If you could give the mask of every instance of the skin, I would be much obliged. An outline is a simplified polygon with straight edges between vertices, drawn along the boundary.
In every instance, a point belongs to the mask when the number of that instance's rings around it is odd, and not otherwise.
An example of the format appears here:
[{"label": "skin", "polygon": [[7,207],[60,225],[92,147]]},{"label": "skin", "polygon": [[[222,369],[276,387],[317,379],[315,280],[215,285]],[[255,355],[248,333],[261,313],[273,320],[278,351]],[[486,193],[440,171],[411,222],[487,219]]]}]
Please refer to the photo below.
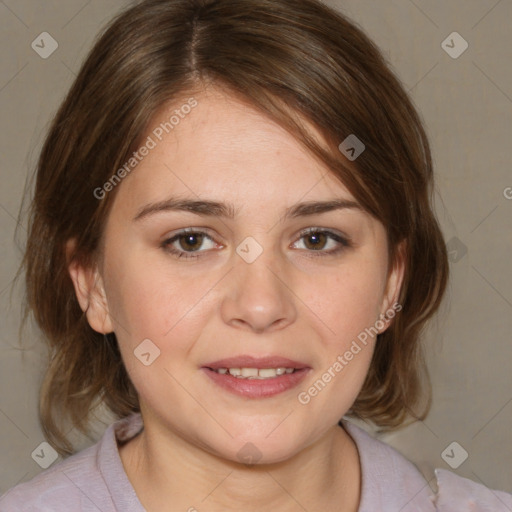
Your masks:
[{"label": "skin", "polygon": [[[84,268],[72,263],[69,268],[79,301],[93,330],[104,333],[115,331],[126,368],[139,394],[145,430],[119,450],[126,472],[143,505],[150,511],[199,510],[356,511],[359,505],[361,478],[358,452],[352,438],[337,424],[355,400],[367,374],[375,342],[373,338],[306,406],[298,402],[297,393],[308,389],[350,346],[359,333],[371,326],[396,302],[403,276],[403,265],[398,261],[388,273],[386,230],[380,222],[359,208],[345,209],[283,220],[285,209],[299,202],[341,199],[355,200],[348,190],[283,129],[251,107],[223,91],[211,87],[194,96],[199,105],[166,136],[120,184],[105,227],[103,253],[97,268]],[[233,395],[213,383],[200,369],[207,362],[242,354],[260,357],[276,354],[306,363],[311,368],[303,384],[270,398],[249,399]],[[237,215],[232,219],[167,210],[132,221],[142,207],[172,197],[233,203]],[[160,244],[186,227],[206,232],[210,237],[191,245],[200,249],[193,253],[184,239],[173,242],[173,248],[199,257],[187,259],[171,254]],[[351,239],[349,248],[328,237],[316,245],[301,232],[310,227],[328,229]],[[238,245],[250,235],[264,250],[254,262],[248,264],[235,252]],[[160,348],[160,356],[147,367],[132,352],[146,338]],[[261,452],[261,459],[253,467],[240,463],[237,453],[249,441]],[[162,107],[151,126],[168,119],[176,105]],[[335,255],[326,252],[342,247]]]}]

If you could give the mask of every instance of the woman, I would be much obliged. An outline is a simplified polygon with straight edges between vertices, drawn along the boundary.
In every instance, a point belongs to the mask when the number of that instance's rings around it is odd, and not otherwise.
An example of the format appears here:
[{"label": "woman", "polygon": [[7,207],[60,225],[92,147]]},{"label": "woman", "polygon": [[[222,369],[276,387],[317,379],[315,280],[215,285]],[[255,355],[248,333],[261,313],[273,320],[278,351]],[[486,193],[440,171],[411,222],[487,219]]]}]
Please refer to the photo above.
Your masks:
[{"label": "woman", "polygon": [[[410,461],[345,419],[351,417],[370,420],[384,431],[427,416],[428,387],[419,334],[442,300],[448,277],[446,248],[430,204],[433,176],[428,140],[411,102],[373,44],[348,20],[314,0],[146,0],[120,15],[96,43],[54,121],[40,158],[24,267],[27,277],[28,303],[53,352],[41,393],[41,421],[48,439],[61,455],[73,455],[0,499],[0,510],[202,511],[251,510],[435,511],[512,508],[512,497],[437,469],[437,495]],[[119,418],[96,445],[74,455],[62,417],[86,433],[90,414],[102,402]]]}]

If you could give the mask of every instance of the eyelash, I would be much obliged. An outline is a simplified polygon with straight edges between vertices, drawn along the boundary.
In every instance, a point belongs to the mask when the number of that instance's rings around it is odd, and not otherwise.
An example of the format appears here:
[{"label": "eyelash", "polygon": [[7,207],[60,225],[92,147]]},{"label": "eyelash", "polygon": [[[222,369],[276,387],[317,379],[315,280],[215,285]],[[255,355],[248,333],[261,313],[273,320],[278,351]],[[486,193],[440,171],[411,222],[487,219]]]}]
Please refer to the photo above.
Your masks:
[{"label": "eyelash", "polygon": [[[351,241],[347,238],[328,230],[319,228],[310,228],[300,233],[299,240],[312,234],[322,234],[339,243],[341,245],[334,249],[328,251],[320,250],[305,250],[315,254],[308,257],[321,257],[332,256],[337,254],[352,246]],[[165,240],[161,244],[161,248],[167,252],[179,258],[194,259],[201,257],[199,253],[208,252],[198,250],[189,252],[175,249],[172,244],[180,239],[180,237],[191,234],[196,235],[203,235],[208,239],[212,241],[214,240],[205,232],[200,230],[196,230],[192,228],[188,228],[181,231],[170,238]]]}]

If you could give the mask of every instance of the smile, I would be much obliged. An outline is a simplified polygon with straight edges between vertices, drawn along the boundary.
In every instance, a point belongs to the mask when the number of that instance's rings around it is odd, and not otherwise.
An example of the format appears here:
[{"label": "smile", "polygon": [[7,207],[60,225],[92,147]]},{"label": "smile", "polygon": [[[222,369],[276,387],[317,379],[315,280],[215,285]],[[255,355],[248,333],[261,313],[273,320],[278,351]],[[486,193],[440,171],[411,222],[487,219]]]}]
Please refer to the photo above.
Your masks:
[{"label": "smile", "polygon": [[241,397],[253,399],[260,399],[272,397],[290,390],[297,387],[311,370],[311,368],[293,368],[289,367],[267,368],[249,368],[245,367],[239,368],[221,368],[215,369],[204,367],[201,369],[206,375],[216,388]]},{"label": "smile", "polygon": [[262,369],[254,368],[220,368],[213,370],[220,374],[226,374],[228,373],[232,376],[243,379],[265,379],[274,378],[282,375],[294,373],[295,368],[287,368],[281,367],[279,368],[266,368]]}]

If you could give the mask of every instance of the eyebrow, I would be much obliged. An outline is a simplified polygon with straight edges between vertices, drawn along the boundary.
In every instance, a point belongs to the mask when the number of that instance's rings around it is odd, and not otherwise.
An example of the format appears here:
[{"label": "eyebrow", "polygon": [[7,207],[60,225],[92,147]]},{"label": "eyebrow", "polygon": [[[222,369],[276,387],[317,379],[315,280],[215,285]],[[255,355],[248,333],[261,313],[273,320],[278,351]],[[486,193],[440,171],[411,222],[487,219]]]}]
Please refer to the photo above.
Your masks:
[{"label": "eyebrow", "polygon": [[[187,211],[202,216],[220,217],[230,219],[234,219],[239,210],[232,205],[209,200],[197,200],[170,198],[162,201],[146,205],[139,209],[132,221],[138,221],[158,213],[173,211]],[[312,201],[299,203],[286,209],[282,220],[293,218],[315,215],[337,210],[350,209],[364,210],[360,204],[354,201],[345,199],[336,199],[327,201]]]}]

